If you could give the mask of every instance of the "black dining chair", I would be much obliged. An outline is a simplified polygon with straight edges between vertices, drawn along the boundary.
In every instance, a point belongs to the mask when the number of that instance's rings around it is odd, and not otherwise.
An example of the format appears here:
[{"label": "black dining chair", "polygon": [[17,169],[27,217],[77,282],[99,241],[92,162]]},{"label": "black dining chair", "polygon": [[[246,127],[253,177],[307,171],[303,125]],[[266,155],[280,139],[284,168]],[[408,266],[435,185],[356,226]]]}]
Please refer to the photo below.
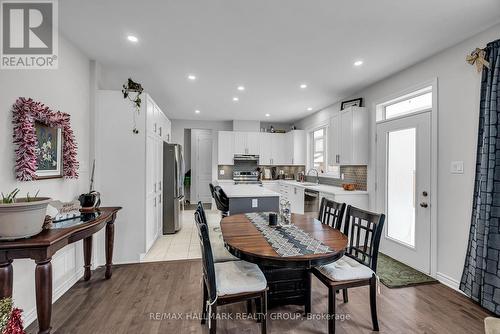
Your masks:
[{"label": "black dining chair", "polygon": [[224,217],[228,216],[229,208],[229,200],[227,196],[223,190],[220,186],[215,186],[214,189],[214,197],[216,205],[219,211],[221,211],[222,217]]},{"label": "black dining chair", "polygon": [[[335,295],[337,291],[362,286],[369,285],[370,304],[372,323],[374,332],[379,330],[377,315],[376,302],[377,278],[376,274],[378,253],[381,236],[386,215],[369,212],[349,205],[347,209],[344,224],[344,232],[349,238],[348,246],[344,256],[336,262],[318,267],[312,270],[313,274],[324,284],[328,287],[328,333],[331,334],[335,333],[335,318],[336,300]],[[344,302],[347,302],[347,293],[344,294]]]},{"label": "black dining chair", "polygon": [[209,229],[209,237],[212,249],[213,258],[215,263],[221,262],[232,261],[236,261],[240,259],[232,255],[225,247],[222,235],[220,231],[220,226],[211,229],[208,225],[206,214],[201,201],[199,201],[197,205],[196,211],[199,212],[203,223],[205,223]]},{"label": "black dining chair", "polygon": [[323,197],[321,201],[320,209],[318,219],[322,223],[328,225],[336,229],[340,230],[343,220],[346,207],[346,203],[339,203],[332,200],[326,199],[328,198]]},{"label": "black dining chair", "polygon": [[244,261],[234,261],[218,263],[214,263],[209,237],[207,224],[204,222],[202,213],[198,209],[195,213],[195,219],[200,242],[202,257],[202,266],[203,276],[202,283],[203,287],[202,324],[209,320],[209,334],[216,334],[217,307],[228,304],[251,300],[258,300],[260,307],[261,334],[267,333],[267,282],[264,275],[257,265]]}]

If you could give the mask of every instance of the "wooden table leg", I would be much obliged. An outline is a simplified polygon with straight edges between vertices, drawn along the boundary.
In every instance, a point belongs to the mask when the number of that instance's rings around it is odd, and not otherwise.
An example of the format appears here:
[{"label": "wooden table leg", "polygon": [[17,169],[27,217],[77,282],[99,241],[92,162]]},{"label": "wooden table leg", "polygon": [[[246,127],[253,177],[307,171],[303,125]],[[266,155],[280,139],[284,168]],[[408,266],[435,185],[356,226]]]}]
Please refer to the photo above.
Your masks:
[{"label": "wooden table leg", "polygon": [[13,281],[13,273],[12,260],[7,260],[7,261],[0,263],[0,298],[12,297]]},{"label": "wooden table leg", "polygon": [[51,323],[52,301],[52,270],[51,259],[46,259],[41,261],[36,261],[35,278],[36,305],[39,329],[39,334],[49,334],[51,330],[50,323]]},{"label": "wooden table leg", "polygon": [[86,281],[90,280],[91,276],[91,268],[92,248],[92,235],[83,240],[84,262],[84,280]]},{"label": "wooden table leg", "polygon": [[114,222],[109,222],[106,226],[106,242],[105,240],[106,265],[105,278],[107,279],[111,278],[112,274],[112,259],[113,255],[114,237]]}]

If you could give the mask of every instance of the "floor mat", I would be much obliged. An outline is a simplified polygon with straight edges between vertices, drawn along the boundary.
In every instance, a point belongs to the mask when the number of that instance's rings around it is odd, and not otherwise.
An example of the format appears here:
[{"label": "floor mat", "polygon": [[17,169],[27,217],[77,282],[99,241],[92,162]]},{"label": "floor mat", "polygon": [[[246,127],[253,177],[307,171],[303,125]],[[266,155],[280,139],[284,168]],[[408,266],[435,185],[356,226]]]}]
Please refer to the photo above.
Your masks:
[{"label": "floor mat", "polygon": [[384,285],[390,288],[398,288],[423,284],[437,283],[438,281],[433,278],[410,267],[384,254],[379,253],[377,267],[377,274]]}]

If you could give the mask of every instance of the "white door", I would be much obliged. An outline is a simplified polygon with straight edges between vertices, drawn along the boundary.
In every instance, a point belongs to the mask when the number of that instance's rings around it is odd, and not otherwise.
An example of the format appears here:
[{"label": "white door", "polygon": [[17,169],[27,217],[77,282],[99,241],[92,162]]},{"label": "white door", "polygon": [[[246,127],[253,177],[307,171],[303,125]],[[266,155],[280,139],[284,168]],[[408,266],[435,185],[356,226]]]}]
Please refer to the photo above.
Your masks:
[{"label": "white door", "polygon": [[191,198],[195,203],[199,201],[206,203],[211,203],[211,196],[209,184],[212,180],[212,130],[205,130],[191,129],[191,167],[192,173]]},{"label": "white door", "polygon": [[431,239],[430,216],[431,151],[431,112],[423,113],[377,124],[377,206],[379,211],[387,215],[380,247],[381,252],[425,273],[430,273],[430,243]]}]

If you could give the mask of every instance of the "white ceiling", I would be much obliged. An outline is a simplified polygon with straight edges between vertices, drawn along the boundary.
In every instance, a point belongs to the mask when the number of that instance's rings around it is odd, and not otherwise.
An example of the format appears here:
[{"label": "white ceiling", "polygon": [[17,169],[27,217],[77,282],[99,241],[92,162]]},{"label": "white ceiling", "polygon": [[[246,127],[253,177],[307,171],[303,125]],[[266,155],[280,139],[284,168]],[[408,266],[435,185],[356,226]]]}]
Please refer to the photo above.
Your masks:
[{"label": "white ceiling", "polygon": [[[107,0],[59,0],[60,24],[61,32],[92,58],[102,63],[104,73],[102,89],[119,89],[129,76],[143,85],[169,117],[183,119],[220,120],[264,120],[289,122],[303,117],[487,28],[500,21],[500,0],[424,0],[412,1],[390,0],[354,0],[344,1],[322,0]],[[139,43],[133,44],[125,38],[129,33],[139,37]],[[199,78],[194,82],[187,80],[186,76],[192,72]],[[361,58],[365,64],[354,68],[353,62]],[[247,89],[239,93],[236,88],[241,84]],[[308,88],[303,90],[298,87],[302,83],[308,83]],[[239,96],[239,103],[232,102],[233,96]]]}]

